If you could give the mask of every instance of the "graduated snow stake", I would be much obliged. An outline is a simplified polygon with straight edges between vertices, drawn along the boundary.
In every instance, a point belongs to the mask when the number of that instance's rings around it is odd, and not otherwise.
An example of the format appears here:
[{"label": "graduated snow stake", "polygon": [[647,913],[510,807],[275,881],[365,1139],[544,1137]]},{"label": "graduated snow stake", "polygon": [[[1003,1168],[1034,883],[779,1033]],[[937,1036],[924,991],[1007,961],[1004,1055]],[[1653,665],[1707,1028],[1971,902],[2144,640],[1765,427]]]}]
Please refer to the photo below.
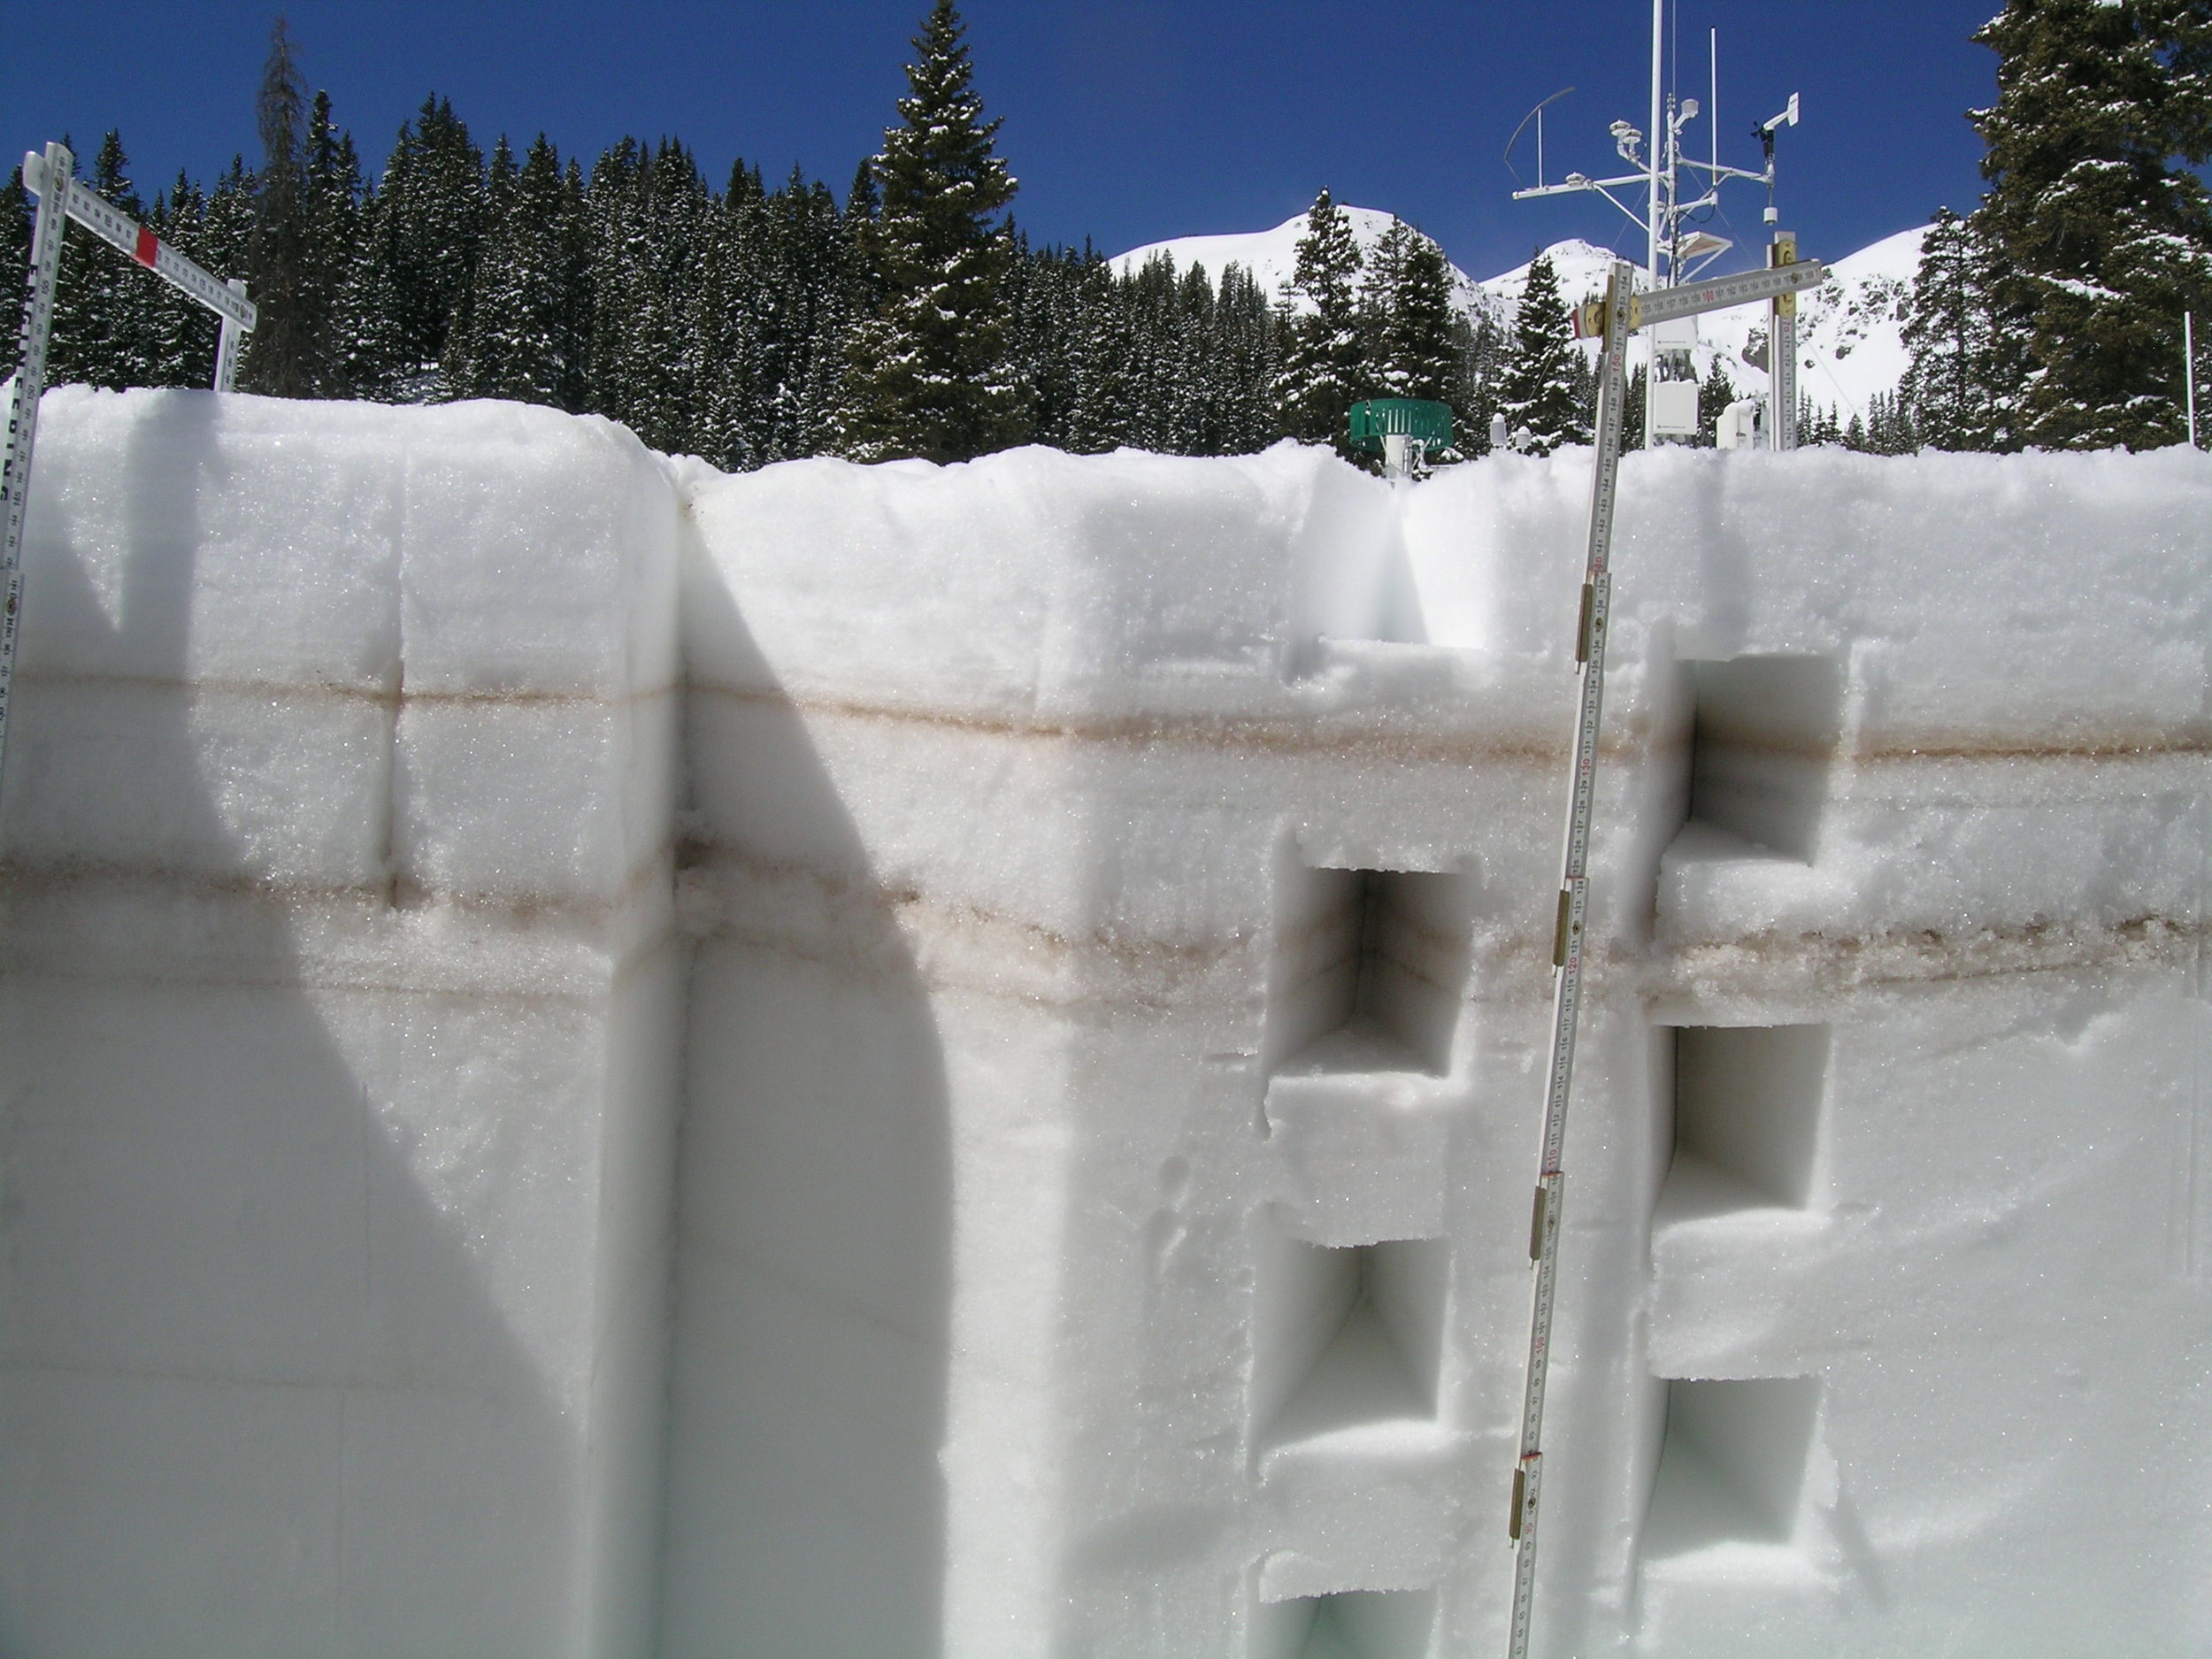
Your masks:
[{"label": "graduated snow stake", "polygon": [[0,472],[0,578],[4,580],[4,598],[0,600],[0,767],[4,764],[13,669],[19,627],[21,589],[20,557],[27,493],[65,222],[73,219],[223,319],[213,381],[216,391],[233,390],[242,334],[256,326],[257,310],[247,299],[242,280],[220,280],[74,179],[72,151],[59,143],[49,143],[44,153],[27,152],[21,167],[25,188],[38,198],[20,332],[20,358],[9,411],[4,471]]},{"label": "graduated snow stake", "polygon": [[1617,498],[1628,335],[1647,325],[1797,293],[1821,282],[1826,268],[1814,260],[1638,295],[1627,262],[1615,261],[1604,298],[1577,308],[1575,334],[1601,339],[1594,473],[1586,571],[1577,623],[1576,658],[1580,690],[1554,947],[1555,1010],[1539,1179],[1535,1189],[1530,1246],[1536,1273],[1520,1440],[1508,1532],[1517,1546],[1509,1650],[1510,1659],[1527,1659],[1531,1630],[1541,1469],[1540,1433],[1555,1295],[1564,1134],[1580,1000],[1588,897],[1587,870],[1609,608],[1609,554]]}]

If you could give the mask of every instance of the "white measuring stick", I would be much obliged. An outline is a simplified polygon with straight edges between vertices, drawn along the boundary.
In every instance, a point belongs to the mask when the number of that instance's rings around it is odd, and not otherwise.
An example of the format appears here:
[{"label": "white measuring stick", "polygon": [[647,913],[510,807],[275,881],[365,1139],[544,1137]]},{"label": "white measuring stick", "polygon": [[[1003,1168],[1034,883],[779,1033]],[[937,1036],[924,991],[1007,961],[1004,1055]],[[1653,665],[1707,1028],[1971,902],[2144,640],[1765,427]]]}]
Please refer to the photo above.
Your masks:
[{"label": "white measuring stick", "polygon": [[4,764],[21,607],[20,558],[38,412],[44,387],[48,344],[69,199],[74,188],[68,150],[50,143],[45,158],[56,183],[40,196],[35,221],[20,329],[20,355],[9,407],[4,472],[1,475],[0,527],[0,764]]},{"label": "white measuring stick", "polygon": [[1600,311],[1602,342],[1599,367],[1595,474],[1576,646],[1580,692],[1555,938],[1555,1005],[1540,1174],[1532,1225],[1531,1249],[1537,1272],[1520,1437],[1509,1532],[1517,1545],[1509,1654],[1519,1659],[1527,1655],[1532,1609],[1541,1466],[1540,1435],[1555,1294],[1564,1133],[1582,982],[1587,900],[1587,864],[1602,698],[1604,653],[1609,611],[1609,547],[1617,493],[1627,339],[1632,330],[1632,268],[1617,260]]},{"label": "white measuring stick", "polygon": [[1617,504],[1627,336],[1644,325],[1796,292],[1822,280],[1825,268],[1814,260],[1636,296],[1630,265],[1615,261],[1604,298],[1577,308],[1574,319],[1577,336],[1600,338],[1594,469],[1585,580],[1581,591],[1575,653],[1580,687],[1554,946],[1555,1000],[1540,1172],[1535,1190],[1530,1248],[1536,1272],[1520,1436],[1508,1526],[1516,1548],[1509,1659],[1526,1659],[1531,1639],[1542,1462],[1541,1432],[1556,1289],[1565,1131],[1584,974],[1589,855],[1610,603],[1609,554]]},{"label": "white measuring stick", "polygon": [[[1632,331],[1657,323],[1795,293],[1817,286],[1824,279],[1828,269],[1818,260],[1808,260],[1629,296],[1628,328]],[[1596,338],[1603,332],[1605,301],[1589,301],[1573,312],[1574,331],[1578,338]]]},{"label": "white measuring stick", "polygon": [[74,178],[73,155],[65,146],[50,142],[43,153],[27,152],[21,164],[24,187],[38,199],[19,334],[20,357],[9,407],[4,472],[0,481],[0,580],[4,585],[0,613],[0,766],[4,764],[12,679],[21,611],[20,558],[37,419],[42,393],[65,227],[73,219],[223,319],[213,384],[219,392],[233,389],[242,334],[256,326],[257,314],[242,281],[219,280]]},{"label": "white measuring stick", "polygon": [[[152,271],[193,299],[243,330],[251,331],[257,320],[257,309],[245,297],[242,283],[225,282],[157,236],[151,229],[133,219],[81,182],[72,179],[66,198],[66,214],[142,265]],[[25,155],[23,171],[26,189],[42,199],[48,171],[46,159],[34,152]]]}]

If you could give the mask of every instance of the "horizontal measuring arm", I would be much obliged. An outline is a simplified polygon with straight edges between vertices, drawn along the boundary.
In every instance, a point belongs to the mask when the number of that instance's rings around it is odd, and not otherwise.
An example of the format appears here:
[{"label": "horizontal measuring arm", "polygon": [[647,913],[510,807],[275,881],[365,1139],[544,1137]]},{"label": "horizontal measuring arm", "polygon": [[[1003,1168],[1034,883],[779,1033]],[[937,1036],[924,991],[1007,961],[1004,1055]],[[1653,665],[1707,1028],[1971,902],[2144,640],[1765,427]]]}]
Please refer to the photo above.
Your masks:
[{"label": "horizontal measuring arm", "polygon": [[[72,180],[65,194],[67,215],[202,304],[250,332],[256,326],[257,311],[252,303],[83,184]],[[23,177],[26,188],[34,196],[43,196],[45,187],[45,158],[33,151],[24,157]]]},{"label": "horizontal measuring arm", "polygon": [[[1827,267],[1816,259],[1632,296],[1629,303],[1627,326],[1631,332],[1652,324],[1770,299],[1816,287],[1827,275]],[[1599,338],[1604,328],[1604,303],[1594,299],[1578,307],[1573,316],[1577,338]]]}]

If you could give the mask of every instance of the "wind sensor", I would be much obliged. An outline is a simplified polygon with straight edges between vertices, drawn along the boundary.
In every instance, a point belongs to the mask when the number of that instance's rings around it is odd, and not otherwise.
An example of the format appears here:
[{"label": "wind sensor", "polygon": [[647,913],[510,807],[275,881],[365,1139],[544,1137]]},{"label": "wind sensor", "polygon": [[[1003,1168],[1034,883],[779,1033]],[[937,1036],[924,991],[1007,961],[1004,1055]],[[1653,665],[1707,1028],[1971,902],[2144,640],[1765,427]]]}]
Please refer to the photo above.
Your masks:
[{"label": "wind sensor", "polygon": [[[1509,142],[1507,154],[1532,121],[1538,133],[1538,182],[1514,190],[1515,201],[1581,192],[1599,194],[1647,234],[1647,258],[1642,280],[1653,287],[1689,283],[1735,243],[1701,225],[1717,211],[1722,184],[1734,180],[1766,187],[1765,225],[1777,226],[1775,136],[1780,127],[1798,125],[1801,99],[1793,93],[1785,110],[1753,130],[1763,145],[1763,166],[1756,172],[1723,164],[1719,152],[1717,30],[1709,33],[1709,96],[1704,103],[1665,90],[1666,0],[1652,0],[1651,102],[1647,130],[1619,119],[1609,127],[1617,154],[1634,171],[1600,179],[1572,171],[1555,183],[1546,179],[1541,137],[1543,109],[1566,94],[1555,93],[1531,111]],[[1646,392],[1646,444],[1697,435],[1694,319],[1686,317],[1648,332],[1651,357]],[[1776,304],[1770,335],[1771,426],[1777,448],[1794,447],[1794,291]],[[1712,135],[1707,159],[1688,153],[1686,130],[1702,115]],[[1794,259],[1794,238],[1777,231],[1770,250],[1770,267]],[[1640,214],[1631,204],[1639,187],[1645,198]],[[1778,349],[1785,333],[1792,336],[1787,353]]]}]

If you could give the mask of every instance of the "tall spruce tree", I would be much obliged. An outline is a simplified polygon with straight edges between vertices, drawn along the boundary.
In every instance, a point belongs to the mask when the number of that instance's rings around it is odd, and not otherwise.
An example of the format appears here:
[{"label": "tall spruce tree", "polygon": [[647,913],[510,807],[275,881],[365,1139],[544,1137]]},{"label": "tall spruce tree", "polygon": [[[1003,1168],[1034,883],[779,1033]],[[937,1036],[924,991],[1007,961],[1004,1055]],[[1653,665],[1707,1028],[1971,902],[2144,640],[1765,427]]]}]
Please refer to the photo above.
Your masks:
[{"label": "tall spruce tree", "polygon": [[1528,452],[1546,456],[1563,445],[1590,441],[1592,432],[1584,407],[1588,373],[1571,341],[1569,311],[1562,297],[1555,269],[1547,254],[1539,250],[1532,257],[1517,311],[1511,345],[1501,376],[1498,405],[1513,434],[1526,432]]},{"label": "tall spruce tree", "polygon": [[503,137],[495,152],[488,187],[488,236],[456,342],[449,351],[449,388],[454,396],[502,398],[572,410],[580,403],[582,357],[576,297],[583,280],[578,224],[582,206],[552,144],[540,134],[518,170],[514,168]]},{"label": "tall spruce tree", "polygon": [[319,390],[322,378],[321,343],[309,270],[312,204],[307,179],[305,96],[286,21],[280,15],[273,23],[257,102],[257,117],[264,158],[256,177],[254,224],[249,261],[249,280],[258,317],[241,362],[240,379],[248,388],[272,396],[300,398]]},{"label": "tall spruce tree", "polygon": [[[79,382],[111,388],[149,385],[160,354],[162,283],[72,220],[66,227],[50,337],[49,374],[55,383]],[[92,188],[130,217],[143,220],[147,212],[127,174],[127,159],[118,132],[111,128],[96,152],[90,172]]]},{"label": "tall spruce tree", "polygon": [[1726,408],[1736,400],[1736,390],[1727,372],[1724,356],[1717,351],[1698,388],[1698,416],[1699,432],[1694,441],[1698,447],[1714,447],[1717,442],[1718,424]]},{"label": "tall spruce tree", "polygon": [[315,373],[314,391],[324,396],[344,396],[349,392],[345,373],[348,352],[342,307],[347,283],[362,255],[364,183],[358,154],[350,134],[334,125],[328,93],[319,90],[310,110],[305,151],[306,220],[304,266],[300,285],[300,308],[308,320]]},{"label": "tall spruce tree", "polygon": [[485,207],[484,157],[448,100],[431,96],[399,134],[369,211],[364,268],[349,311],[356,343],[353,382],[370,395],[396,401],[422,401],[436,393],[440,362],[480,256]]},{"label": "tall spruce tree", "polygon": [[2024,340],[2000,313],[1991,291],[1996,257],[1973,221],[1961,219],[1947,207],[1938,210],[1923,241],[1922,256],[1901,336],[1909,357],[1900,396],[1922,441],[1940,450],[1970,451],[2016,449],[2017,397],[2024,365]]},{"label": "tall spruce tree", "polygon": [[1361,276],[1364,262],[1348,217],[1324,188],[1309,211],[1306,231],[1298,242],[1290,292],[1305,299],[1311,309],[1289,317],[1278,398],[1279,423],[1283,434],[1307,442],[1329,442],[1348,454],[1348,409],[1370,392],[1370,332],[1361,303]]},{"label": "tall spruce tree", "polygon": [[1382,241],[1386,252],[1371,276],[1371,291],[1375,291],[1374,380],[1386,396],[1443,402],[1452,405],[1462,424],[1471,414],[1467,361],[1472,338],[1453,300],[1450,268],[1440,247],[1428,237],[1395,219]]},{"label": "tall spruce tree", "polygon": [[1015,250],[1010,231],[1000,218],[1018,188],[995,147],[1000,121],[984,119],[960,18],[953,0],[937,0],[912,42],[918,57],[905,70],[910,93],[897,103],[901,123],[886,130],[884,148],[871,164],[882,202],[868,238],[882,300],[854,335],[848,451],[863,458],[918,457],[943,462],[968,458],[1004,446],[1019,437],[1018,402],[1008,372],[1002,285]]},{"label": "tall spruce tree", "polygon": [[2021,332],[2029,365],[2022,380],[2019,437],[2029,445],[2051,448],[2147,447],[2173,442],[2182,434],[2182,379],[2177,347],[2183,311],[2212,309],[2212,201],[2195,170],[2212,157],[2212,4],[2204,0],[2012,0],[1973,37],[1999,54],[1997,103],[1970,117],[1988,145],[1982,169],[1992,188],[1974,219],[1997,257],[1992,283],[2002,326]]}]

